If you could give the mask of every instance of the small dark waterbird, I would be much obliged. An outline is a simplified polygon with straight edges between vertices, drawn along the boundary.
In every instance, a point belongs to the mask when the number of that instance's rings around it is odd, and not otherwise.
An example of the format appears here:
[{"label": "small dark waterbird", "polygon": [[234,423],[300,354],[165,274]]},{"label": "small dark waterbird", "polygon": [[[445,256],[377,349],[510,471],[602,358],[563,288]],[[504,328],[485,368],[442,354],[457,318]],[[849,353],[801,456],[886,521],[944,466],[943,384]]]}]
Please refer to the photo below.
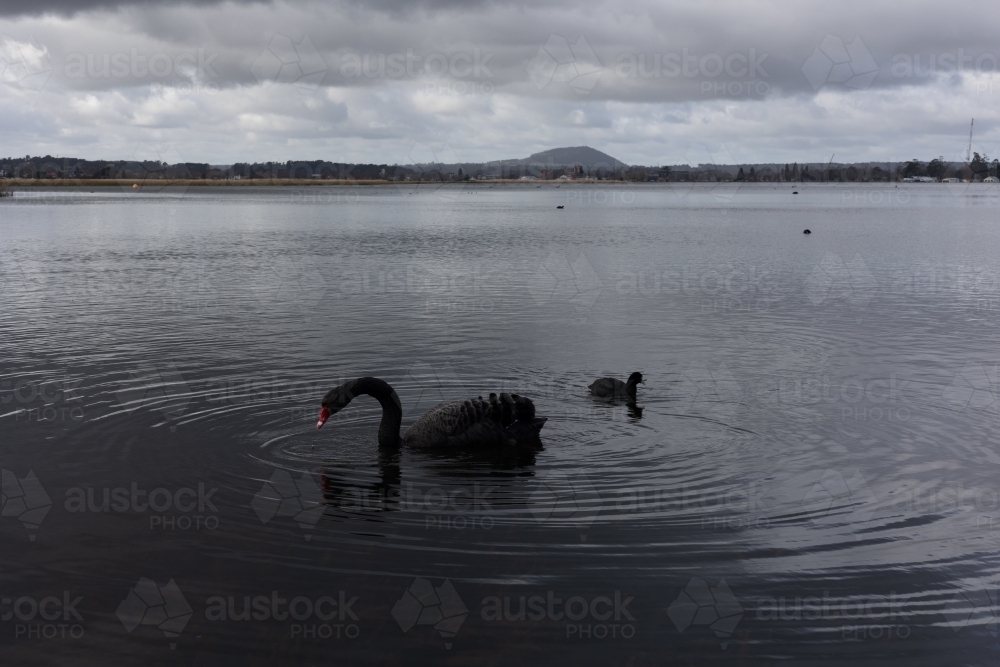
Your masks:
[{"label": "small dark waterbird", "polygon": [[803,232],[803,234],[807,235],[811,234],[811,231],[809,229],[805,229]]},{"label": "small dark waterbird", "polygon": [[490,394],[488,399],[478,398],[441,403],[424,414],[401,435],[402,408],[397,393],[387,382],[373,377],[364,377],[344,383],[330,390],[323,398],[316,428],[321,428],[330,417],[346,407],[356,396],[367,395],[377,399],[382,407],[382,416],[378,432],[379,447],[396,449],[402,445],[418,448],[455,448],[459,447],[509,445],[536,440],[547,418],[535,416],[535,407],[530,399],[514,394]]},{"label": "small dark waterbird", "polygon": [[641,373],[635,372],[629,376],[627,382],[612,378],[600,378],[593,382],[589,387],[591,394],[597,397],[604,398],[628,398],[634,400],[636,395],[636,389],[638,384],[645,383]]}]

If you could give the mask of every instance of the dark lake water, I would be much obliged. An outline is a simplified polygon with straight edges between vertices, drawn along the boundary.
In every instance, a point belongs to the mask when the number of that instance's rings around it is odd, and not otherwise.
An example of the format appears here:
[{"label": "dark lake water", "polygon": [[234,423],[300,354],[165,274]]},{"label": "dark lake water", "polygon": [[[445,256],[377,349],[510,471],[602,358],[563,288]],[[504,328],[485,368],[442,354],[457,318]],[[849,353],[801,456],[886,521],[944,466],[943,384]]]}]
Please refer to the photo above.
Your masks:
[{"label": "dark lake water", "polygon": [[[644,187],[455,187],[30,191],[0,202],[0,418],[3,509],[0,518],[0,642],[9,664],[424,664],[995,664],[999,657],[997,591],[1000,574],[1000,272],[999,191],[988,185],[750,185],[717,187],[677,185]],[[317,432],[319,400],[329,387],[366,374],[381,377],[398,390],[407,424],[440,401],[506,391],[529,395],[547,421],[538,446],[479,451],[378,451],[378,403],[362,397]],[[585,389],[594,377],[644,373],[637,406],[597,402]]]}]

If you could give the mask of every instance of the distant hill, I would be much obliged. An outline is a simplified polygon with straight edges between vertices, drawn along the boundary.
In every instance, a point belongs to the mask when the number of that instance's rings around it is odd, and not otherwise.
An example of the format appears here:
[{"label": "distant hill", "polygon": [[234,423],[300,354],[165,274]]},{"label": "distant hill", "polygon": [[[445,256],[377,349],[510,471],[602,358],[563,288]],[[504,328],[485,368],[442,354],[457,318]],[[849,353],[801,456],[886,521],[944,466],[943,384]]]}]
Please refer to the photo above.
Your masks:
[{"label": "distant hill", "polygon": [[606,168],[628,166],[612,156],[587,146],[556,148],[533,154],[526,158],[509,160],[504,160],[488,163],[497,165],[512,166],[518,165],[525,166],[529,165],[548,166],[571,166],[578,165],[591,168],[598,167]]}]

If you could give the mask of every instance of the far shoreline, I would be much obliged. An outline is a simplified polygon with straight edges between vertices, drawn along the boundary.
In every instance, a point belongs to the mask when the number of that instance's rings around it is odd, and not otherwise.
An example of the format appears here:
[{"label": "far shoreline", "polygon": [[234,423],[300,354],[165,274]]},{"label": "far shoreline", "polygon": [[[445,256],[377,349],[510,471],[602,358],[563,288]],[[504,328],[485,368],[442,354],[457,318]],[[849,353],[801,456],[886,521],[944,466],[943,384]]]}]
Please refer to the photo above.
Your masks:
[{"label": "far shoreline", "polygon": [[173,180],[151,179],[147,180],[127,179],[3,179],[2,183],[5,188],[84,187],[108,187],[131,188],[135,185],[140,190],[144,188],[157,189],[172,187],[313,187],[376,186],[392,186],[402,188],[420,186],[451,186],[506,185],[526,186],[535,185],[619,185],[624,186],[645,184],[638,182],[607,180],[519,180],[501,179],[458,181],[398,181],[357,179],[254,179],[232,180],[193,179]]},{"label": "far shoreline", "polygon": [[[769,186],[799,187],[821,185],[879,186],[905,184],[901,181],[680,181],[640,181],[584,179],[562,180],[528,180],[490,179],[463,181],[409,181],[330,179],[259,179],[225,180],[200,179],[180,180],[150,179],[146,180],[126,179],[2,179],[0,183],[0,190],[60,188],[82,188],[105,187],[137,190],[200,187],[217,188],[278,187],[394,187],[398,188],[419,187],[473,187],[486,185],[491,186],[535,187],[586,186],[611,187],[708,185]],[[931,183],[923,183],[919,185],[934,185]]]}]

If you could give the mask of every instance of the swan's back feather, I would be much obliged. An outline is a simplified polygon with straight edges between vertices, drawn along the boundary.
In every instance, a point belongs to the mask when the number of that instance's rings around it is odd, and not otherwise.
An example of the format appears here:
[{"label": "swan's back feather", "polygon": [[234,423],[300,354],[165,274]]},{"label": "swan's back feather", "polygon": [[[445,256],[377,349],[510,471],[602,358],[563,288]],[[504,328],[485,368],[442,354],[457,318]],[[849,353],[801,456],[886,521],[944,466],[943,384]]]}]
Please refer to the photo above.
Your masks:
[{"label": "swan's back feather", "polygon": [[[525,434],[532,431],[536,436],[545,420],[535,419],[535,409],[530,399],[516,395],[502,394],[490,394],[489,400],[478,398],[441,403],[428,411],[411,426],[403,437],[405,444],[421,447],[503,444],[524,439]],[[517,429],[509,428],[517,423]]]}]

